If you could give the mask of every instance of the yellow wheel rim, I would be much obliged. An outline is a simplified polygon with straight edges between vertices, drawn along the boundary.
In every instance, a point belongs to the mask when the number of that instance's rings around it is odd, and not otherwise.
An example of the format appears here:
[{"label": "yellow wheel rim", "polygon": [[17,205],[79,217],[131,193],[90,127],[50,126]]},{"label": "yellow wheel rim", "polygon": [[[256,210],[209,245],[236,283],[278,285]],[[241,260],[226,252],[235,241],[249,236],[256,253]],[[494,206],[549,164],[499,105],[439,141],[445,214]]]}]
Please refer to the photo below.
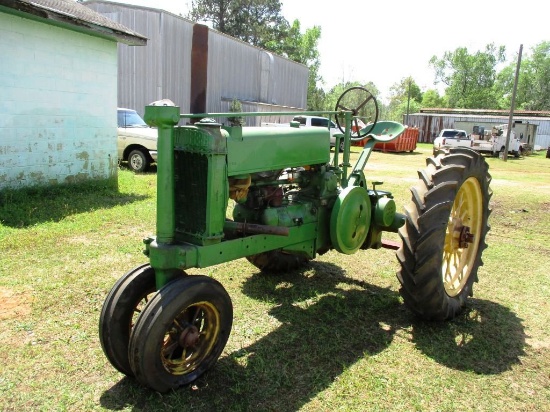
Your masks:
[{"label": "yellow wheel rim", "polygon": [[174,319],[171,326],[167,331],[164,337],[164,342],[161,351],[161,359],[165,369],[172,375],[184,375],[189,373],[196,369],[211,354],[220,332],[220,315],[216,307],[209,302],[199,302],[189,306]]},{"label": "yellow wheel rim", "polygon": [[469,177],[461,186],[454,201],[447,226],[443,255],[442,272],[443,281],[446,293],[452,297],[459,295],[469,279],[478,252],[480,235],[482,229],[483,203],[481,188],[477,178]]}]

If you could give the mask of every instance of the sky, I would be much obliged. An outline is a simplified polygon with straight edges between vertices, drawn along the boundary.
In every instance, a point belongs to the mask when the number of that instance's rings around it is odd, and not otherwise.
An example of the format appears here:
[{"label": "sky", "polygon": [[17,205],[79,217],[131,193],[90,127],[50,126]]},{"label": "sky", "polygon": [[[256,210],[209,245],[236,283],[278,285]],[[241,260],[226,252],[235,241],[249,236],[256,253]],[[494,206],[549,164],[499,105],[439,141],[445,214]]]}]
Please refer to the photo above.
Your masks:
[{"label": "sky", "polygon": [[[550,2],[538,0],[523,0],[514,8],[510,6],[515,3],[493,0],[464,0],[451,2],[428,0],[377,0],[341,0],[326,2],[315,0],[281,0],[283,16],[291,23],[297,18],[300,22],[302,32],[314,26],[321,26],[321,37],[318,44],[321,64],[320,73],[324,81],[323,88],[327,90],[343,81],[373,82],[380,91],[382,100],[388,99],[390,87],[410,75],[423,91],[434,88],[443,91],[443,85],[434,85],[434,70],[428,63],[432,56],[442,57],[446,51],[452,52],[460,47],[467,47],[469,54],[484,50],[486,45],[493,43],[497,46],[506,46],[507,62],[515,62],[521,46],[523,58],[535,46],[543,41],[550,41],[548,18],[550,14]],[[185,16],[189,10],[190,0],[128,0],[119,2],[161,9]]]}]

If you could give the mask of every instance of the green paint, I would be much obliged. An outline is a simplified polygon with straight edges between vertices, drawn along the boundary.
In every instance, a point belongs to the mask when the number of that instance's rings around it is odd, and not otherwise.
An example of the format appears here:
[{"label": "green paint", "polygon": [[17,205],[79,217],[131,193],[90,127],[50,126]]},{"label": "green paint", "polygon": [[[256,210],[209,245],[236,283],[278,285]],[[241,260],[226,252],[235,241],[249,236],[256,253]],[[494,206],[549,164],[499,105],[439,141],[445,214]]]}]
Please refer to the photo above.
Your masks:
[{"label": "green paint", "polygon": [[[147,254],[156,274],[156,282],[158,289],[187,268],[207,267],[243,257],[278,249],[312,258],[331,249],[350,254],[361,248],[380,247],[382,231],[394,230],[403,224],[402,216],[395,213],[395,204],[390,193],[368,189],[363,170],[376,140],[388,140],[387,130],[397,137],[403,127],[396,123],[386,123],[375,129],[378,135],[371,135],[355,166],[350,165],[351,113],[345,113],[347,131],[340,137],[345,140],[341,164],[337,150],[331,158],[328,130],[322,128],[272,127],[222,127],[215,119],[229,114],[180,115],[182,117],[203,118],[191,126],[174,127],[180,119],[178,106],[146,106],[145,121],[159,129],[157,183],[157,235],[145,241]],[[234,199],[233,221],[226,221],[228,203]],[[231,113],[231,116],[249,117],[252,113]],[[315,116],[320,112],[306,112]]]}]

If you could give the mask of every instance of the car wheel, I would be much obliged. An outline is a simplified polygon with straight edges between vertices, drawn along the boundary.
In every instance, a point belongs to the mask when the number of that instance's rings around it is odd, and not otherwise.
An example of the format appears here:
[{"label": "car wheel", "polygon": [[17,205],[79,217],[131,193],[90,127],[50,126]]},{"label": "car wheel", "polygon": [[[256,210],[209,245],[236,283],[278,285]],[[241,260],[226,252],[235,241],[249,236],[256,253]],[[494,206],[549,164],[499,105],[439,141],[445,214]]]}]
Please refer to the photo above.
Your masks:
[{"label": "car wheel", "polygon": [[143,151],[139,150],[134,150],[129,153],[128,159],[128,165],[131,170],[135,172],[143,172],[147,170],[149,166],[149,162],[148,158]]}]

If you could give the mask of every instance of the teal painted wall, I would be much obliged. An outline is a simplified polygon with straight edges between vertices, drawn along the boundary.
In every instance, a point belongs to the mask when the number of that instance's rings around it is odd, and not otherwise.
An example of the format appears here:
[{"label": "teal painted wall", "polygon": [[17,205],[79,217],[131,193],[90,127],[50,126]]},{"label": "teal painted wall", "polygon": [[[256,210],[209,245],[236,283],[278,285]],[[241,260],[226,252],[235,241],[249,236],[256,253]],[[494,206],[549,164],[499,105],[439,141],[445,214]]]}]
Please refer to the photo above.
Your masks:
[{"label": "teal painted wall", "polygon": [[117,43],[66,29],[0,12],[0,189],[39,185],[76,182],[89,179],[117,179],[116,122],[117,82]]}]

